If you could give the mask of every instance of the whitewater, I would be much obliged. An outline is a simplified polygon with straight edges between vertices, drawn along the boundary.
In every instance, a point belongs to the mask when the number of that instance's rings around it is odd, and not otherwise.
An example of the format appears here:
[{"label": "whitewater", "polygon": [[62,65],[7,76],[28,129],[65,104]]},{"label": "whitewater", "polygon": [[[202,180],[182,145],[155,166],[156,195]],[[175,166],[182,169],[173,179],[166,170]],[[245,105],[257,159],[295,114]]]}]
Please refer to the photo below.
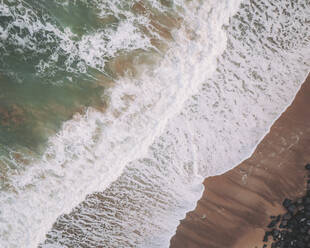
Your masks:
[{"label": "whitewater", "polygon": [[[117,28],[95,31],[82,36],[78,41],[70,29],[60,30],[54,25],[40,22],[32,12],[16,25],[31,27],[32,33],[42,29],[55,35],[59,41],[59,49],[53,50],[47,61],[40,60],[36,67],[38,73],[42,75],[53,66],[58,69],[58,57],[64,56],[65,69],[72,73],[87,73],[88,66],[97,70],[89,76],[106,87],[101,96],[104,106],[100,109],[90,106],[83,112],[74,114],[72,118],[62,123],[60,130],[50,136],[42,155],[29,157],[25,164],[13,156],[9,157],[15,168],[6,170],[4,182],[0,192],[0,247],[168,247],[177,226],[186,213],[194,208],[203,191],[202,181],[206,177],[220,174],[234,167],[250,155],[273,123],[292,101],[309,71],[310,47],[309,27],[310,5],[307,0],[289,1],[228,1],[224,0],[192,1],[147,1],[157,15],[137,15],[128,10],[125,1],[116,0],[108,1],[90,1],[98,7],[98,16],[102,19],[112,15],[120,18]],[[15,1],[0,1],[0,14],[8,16],[13,12],[8,3]],[[35,49],[36,42],[29,38],[16,40],[25,49]],[[152,20],[162,18],[161,22],[170,32],[153,31]],[[9,30],[0,29],[1,42],[10,38]],[[172,11],[164,6],[161,2],[173,3]],[[69,1],[58,1],[65,7]],[[109,75],[106,69],[107,64],[111,64]],[[147,31],[141,32],[140,26],[146,27]],[[127,55],[123,57],[118,54],[125,51]],[[61,80],[53,83],[61,85]],[[174,24],[169,26],[172,19]]]}]

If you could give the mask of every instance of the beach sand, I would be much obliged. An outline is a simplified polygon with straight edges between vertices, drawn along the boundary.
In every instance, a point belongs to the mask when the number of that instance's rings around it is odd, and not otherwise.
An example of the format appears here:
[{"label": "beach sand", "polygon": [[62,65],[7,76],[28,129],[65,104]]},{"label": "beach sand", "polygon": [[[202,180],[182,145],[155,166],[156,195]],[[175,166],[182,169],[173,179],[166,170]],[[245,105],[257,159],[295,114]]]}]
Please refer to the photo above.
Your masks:
[{"label": "beach sand", "polygon": [[310,161],[310,74],[293,102],[274,124],[269,132],[258,146],[250,158],[244,161],[238,166],[222,175],[207,178],[204,182],[205,190],[194,211],[187,213],[186,217],[178,227],[175,235],[171,240],[171,248],[180,248],[185,247],[196,248],[200,247],[211,248],[263,248],[263,237],[270,220],[270,216],[285,213],[282,203],[285,198],[295,199],[303,195],[306,189],[306,173],[304,167],[306,163]]}]

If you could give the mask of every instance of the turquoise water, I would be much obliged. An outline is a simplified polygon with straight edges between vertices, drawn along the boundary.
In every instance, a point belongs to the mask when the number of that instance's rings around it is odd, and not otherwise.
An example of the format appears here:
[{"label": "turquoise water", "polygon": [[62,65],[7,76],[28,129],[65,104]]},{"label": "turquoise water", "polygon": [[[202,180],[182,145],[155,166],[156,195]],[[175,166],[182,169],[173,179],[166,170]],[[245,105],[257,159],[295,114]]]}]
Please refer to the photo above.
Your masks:
[{"label": "turquoise water", "polygon": [[[2,1],[0,12],[1,41],[0,48],[0,72],[1,94],[0,141],[2,146],[8,146],[13,148],[22,147],[37,152],[41,151],[49,136],[56,133],[64,122],[72,117],[74,113],[82,112],[89,106],[102,109],[106,103],[103,97],[106,82],[110,82],[119,77],[108,62],[119,56],[136,56],[152,48],[144,45],[134,44],[111,44],[111,34],[116,31],[120,24],[126,20],[126,13],[130,12],[134,2],[125,2],[116,4],[117,11],[109,9],[109,3],[104,3],[99,6],[99,1],[29,1]],[[100,43],[98,49],[104,50],[97,56],[89,53],[88,48],[96,49],[96,44],[86,38],[99,33]],[[143,25],[137,22],[132,24],[138,29]],[[168,6],[168,1],[162,1]],[[107,47],[102,46],[106,41]]]},{"label": "turquoise water", "polygon": [[[64,121],[70,119],[75,112],[82,112],[85,107],[92,106],[100,109],[106,105],[103,97],[106,82],[110,82],[119,76],[119,72],[114,70],[109,62],[119,56],[137,56],[149,51],[154,51],[155,47],[150,44],[114,44],[111,35],[116,32],[119,26],[130,18],[134,19],[136,14],[133,10],[137,6],[131,1],[112,4],[99,1],[66,1],[62,0],[46,1],[28,1],[2,1],[0,12],[0,34],[1,38],[0,49],[1,54],[0,63],[1,94],[0,99],[2,116],[0,118],[0,143],[5,146],[15,147],[22,146],[35,151],[39,151],[41,145],[47,141],[48,137],[56,132]],[[144,36],[152,37],[149,27],[145,26],[137,20],[133,20],[132,24],[136,32],[145,32]],[[91,38],[99,33],[100,45],[96,44]],[[168,1],[162,1],[163,7],[171,8],[172,3]],[[90,54],[89,49],[100,50],[99,54]],[[140,4],[137,12],[142,9]],[[117,9],[110,9],[112,5]],[[156,11],[152,14],[156,17]]]},{"label": "turquoise water", "polygon": [[[76,55],[72,55],[70,50],[62,47],[65,38],[72,42],[73,48],[83,36],[105,26],[99,24],[97,14],[98,10],[93,5],[80,1],[69,2],[65,5],[65,1],[3,1],[2,6],[8,11],[2,10],[0,17],[0,26],[5,38],[1,40],[0,53],[1,96],[0,141],[2,145],[14,148],[20,146],[36,151],[44,144],[50,135],[56,132],[64,121],[70,119],[75,112],[82,111],[84,107],[102,104],[101,96],[105,88],[96,83],[96,76],[103,73],[89,66]],[[60,34],[55,34],[56,29]],[[70,29],[70,35],[66,30]]]}]

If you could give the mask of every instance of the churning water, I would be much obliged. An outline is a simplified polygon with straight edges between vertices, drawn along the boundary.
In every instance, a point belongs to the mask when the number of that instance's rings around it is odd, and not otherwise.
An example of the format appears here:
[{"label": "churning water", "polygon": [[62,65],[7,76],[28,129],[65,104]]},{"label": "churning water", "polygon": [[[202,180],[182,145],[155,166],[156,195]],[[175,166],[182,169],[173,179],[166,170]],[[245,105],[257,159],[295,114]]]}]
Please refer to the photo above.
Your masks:
[{"label": "churning water", "polygon": [[166,247],[179,222],[189,210],[193,209],[203,190],[201,182],[205,177],[225,172],[249,156],[274,121],[291,102],[310,68],[310,4],[308,0],[155,0],[0,0],[0,210],[0,247],[10,248],[17,247]]}]

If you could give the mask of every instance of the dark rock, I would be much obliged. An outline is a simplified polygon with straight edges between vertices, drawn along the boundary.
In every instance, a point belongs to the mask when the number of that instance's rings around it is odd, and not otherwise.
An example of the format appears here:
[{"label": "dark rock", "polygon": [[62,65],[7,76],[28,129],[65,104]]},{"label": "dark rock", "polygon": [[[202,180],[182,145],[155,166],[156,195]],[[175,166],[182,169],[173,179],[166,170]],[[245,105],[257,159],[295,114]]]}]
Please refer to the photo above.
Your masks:
[{"label": "dark rock", "polygon": [[293,216],[289,213],[287,213],[283,215],[283,220],[287,220],[291,218]]},{"label": "dark rock", "polygon": [[299,248],[305,248],[306,247],[304,242],[300,240],[299,239],[296,243]]},{"label": "dark rock", "polygon": [[310,197],[304,197],[304,204],[310,204]]},{"label": "dark rock", "polygon": [[287,220],[283,220],[280,224],[279,227],[282,228],[288,227],[287,226]]},{"label": "dark rock", "polygon": [[281,248],[285,248],[286,245],[284,241],[280,241],[279,244],[279,246],[277,247]]},{"label": "dark rock", "polygon": [[282,204],[285,208],[288,208],[292,202],[293,201],[289,199],[285,199]]},{"label": "dark rock", "polygon": [[[282,204],[287,211],[282,217],[281,219],[281,215],[275,216],[270,216],[271,221],[267,227],[273,230],[269,231],[266,231],[264,237],[263,241],[267,243],[269,236],[272,236],[273,241],[270,248],[310,248],[310,172],[309,174],[307,184],[307,190],[305,196],[294,201],[289,199],[285,199]],[[310,171],[310,164],[306,164],[306,169]],[[279,227],[276,225],[281,221]],[[267,244],[262,247],[267,248]]]},{"label": "dark rock", "polygon": [[310,212],[310,205],[306,205],[305,208],[306,211],[309,212]]},{"label": "dark rock", "polygon": [[268,242],[268,235],[265,234],[263,240],[263,242]]},{"label": "dark rock", "polygon": [[290,213],[294,213],[296,209],[297,209],[295,205],[292,204],[287,208]]},{"label": "dark rock", "polygon": [[273,239],[276,240],[277,240],[278,237],[280,233],[280,231],[276,229],[275,228],[272,232]]},{"label": "dark rock", "polygon": [[278,221],[272,220],[274,221],[271,221],[267,227],[270,228],[272,228],[276,226],[277,222]]},{"label": "dark rock", "polygon": [[298,211],[303,211],[304,210],[304,206],[303,205],[299,205],[297,208]]}]

